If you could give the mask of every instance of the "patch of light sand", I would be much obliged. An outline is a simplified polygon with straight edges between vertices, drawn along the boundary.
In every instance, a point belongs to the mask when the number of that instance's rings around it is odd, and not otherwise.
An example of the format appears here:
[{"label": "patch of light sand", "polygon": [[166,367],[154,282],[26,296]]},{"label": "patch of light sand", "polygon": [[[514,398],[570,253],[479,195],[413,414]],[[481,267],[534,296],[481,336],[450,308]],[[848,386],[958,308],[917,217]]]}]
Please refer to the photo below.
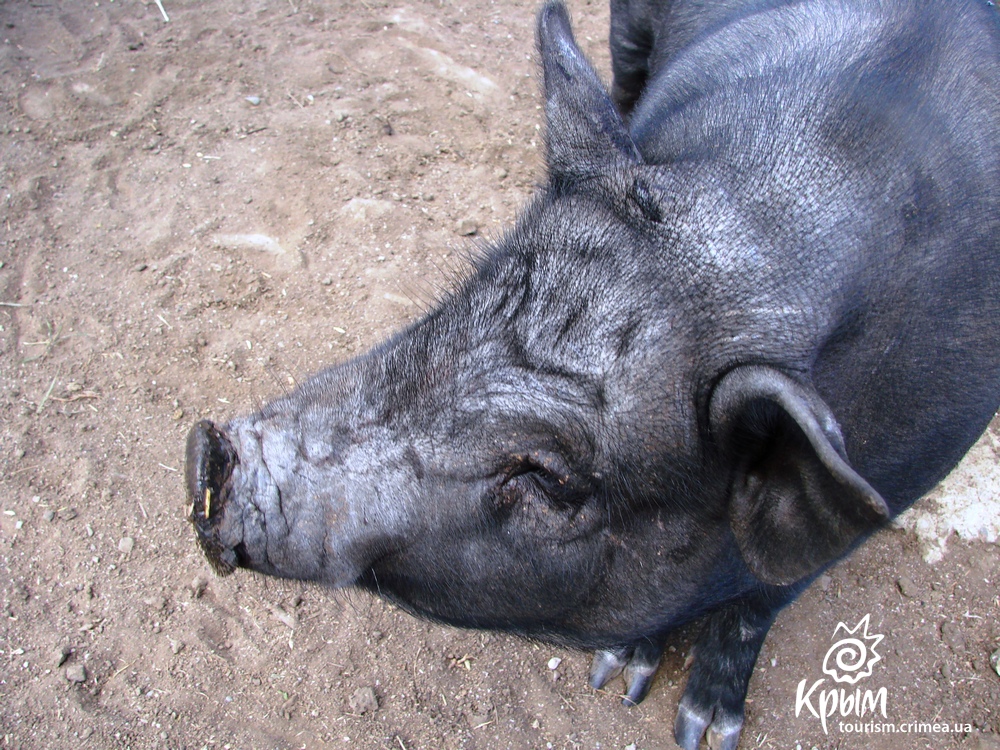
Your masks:
[{"label": "patch of light sand", "polygon": [[991,428],[987,430],[962,461],[935,489],[896,519],[895,524],[916,534],[920,542],[924,560],[929,563],[939,562],[945,554],[949,537],[954,533],[964,540],[979,539],[996,544],[1000,537],[1000,442]]}]

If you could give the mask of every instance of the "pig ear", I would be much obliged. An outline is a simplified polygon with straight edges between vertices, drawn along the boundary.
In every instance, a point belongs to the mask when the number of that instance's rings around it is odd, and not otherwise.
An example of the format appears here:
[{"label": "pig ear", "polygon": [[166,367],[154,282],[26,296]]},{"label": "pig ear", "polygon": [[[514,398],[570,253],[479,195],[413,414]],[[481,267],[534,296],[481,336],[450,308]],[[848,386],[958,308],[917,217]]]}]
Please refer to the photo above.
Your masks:
[{"label": "pig ear", "polygon": [[710,402],[710,424],[714,440],[729,456],[735,469],[731,480],[729,513],[732,529],[744,559],[756,577],[767,583],[786,585],[801,579],[842,555],[862,536],[888,519],[890,510],[880,495],[848,463],[842,435],[832,411],[814,390],[771,368],[745,365],[726,374],[715,389]]},{"label": "pig ear", "polygon": [[538,14],[537,39],[543,70],[547,128],[547,158],[550,174],[554,179],[590,177],[605,173],[610,163],[623,158],[638,164],[642,159],[615,106],[596,73],[575,43],[566,9],[561,2],[548,2]]}]

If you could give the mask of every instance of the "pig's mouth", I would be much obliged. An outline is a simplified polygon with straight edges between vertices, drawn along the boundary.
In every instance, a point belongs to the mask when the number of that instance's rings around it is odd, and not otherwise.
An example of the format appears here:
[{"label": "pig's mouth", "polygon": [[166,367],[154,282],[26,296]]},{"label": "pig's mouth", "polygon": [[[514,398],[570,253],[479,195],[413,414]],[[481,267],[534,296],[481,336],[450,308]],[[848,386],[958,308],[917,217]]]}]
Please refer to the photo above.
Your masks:
[{"label": "pig's mouth", "polygon": [[188,435],[186,451],[186,481],[188,497],[188,518],[195,527],[199,543],[210,563],[219,575],[229,575],[238,565],[238,551],[225,546],[220,542],[217,530],[230,494],[230,478],[235,467],[239,462],[238,455],[229,440],[211,421],[202,420],[192,428]]}]

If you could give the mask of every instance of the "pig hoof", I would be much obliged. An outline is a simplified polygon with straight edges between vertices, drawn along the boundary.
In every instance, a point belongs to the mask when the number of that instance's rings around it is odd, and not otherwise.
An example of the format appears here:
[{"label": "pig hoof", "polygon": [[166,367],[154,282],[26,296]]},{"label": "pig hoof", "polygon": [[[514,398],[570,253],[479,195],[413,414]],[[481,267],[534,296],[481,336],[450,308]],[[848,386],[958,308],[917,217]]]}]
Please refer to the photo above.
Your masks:
[{"label": "pig hoof", "polygon": [[641,644],[635,651],[624,670],[624,675],[627,688],[626,694],[622,700],[623,705],[630,707],[637,705],[646,697],[651,687],[653,678],[659,667],[662,653],[662,647],[649,644]]},{"label": "pig hoof", "polygon": [[661,645],[644,642],[637,646],[608,650],[600,650],[595,653],[591,666],[589,683],[595,689],[601,689],[611,680],[624,672],[626,687],[626,694],[622,700],[623,705],[630,707],[639,704],[649,692],[653,678],[659,666],[663,649]]},{"label": "pig hoof", "polygon": [[589,683],[593,688],[598,690],[604,687],[609,681],[622,673],[633,650],[628,648],[613,650],[600,650],[595,652],[590,671]]},{"label": "pig hoof", "polygon": [[662,645],[646,641],[636,646],[595,652],[590,671],[590,685],[596,689],[601,689],[613,678],[624,672],[626,687],[626,695],[622,699],[623,704],[630,707],[638,704],[647,696],[652,683],[652,679],[658,669],[663,649]]},{"label": "pig hoof", "polygon": [[707,736],[707,741],[711,750],[736,750],[743,723],[742,718],[731,719],[732,723],[728,720],[722,721],[722,723],[717,717],[709,728]]},{"label": "pig hoof", "polygon": [[683,699],[678,707],[678,711],[674,731],[675,743],[684,750],[697,750],[701,740],[711,720],[711,713],[706,714],[688,704],[687,700]]},{"label": "pig hoof", "polygon": [[697,750],[703,735],[707,734],[706,739],[711,750],[736,750],[743,723],[743,716],[733,716],[720,708],[708,709],[694,706],[692,701],[685,697],[680,701],[674,732],[675,742],[684,750]]}]

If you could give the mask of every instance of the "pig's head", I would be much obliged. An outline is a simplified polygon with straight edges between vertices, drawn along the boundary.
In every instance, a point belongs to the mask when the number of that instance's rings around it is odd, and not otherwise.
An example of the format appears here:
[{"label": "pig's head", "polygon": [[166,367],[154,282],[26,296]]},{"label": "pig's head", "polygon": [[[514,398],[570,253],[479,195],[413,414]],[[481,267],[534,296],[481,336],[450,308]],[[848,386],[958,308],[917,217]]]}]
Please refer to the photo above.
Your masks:
[{"label": "pig's head", "polygon": [[421,320],[366,355],[325,371],[257,413],[220,426],[201,421],[190,433],[186,460],[190,515],[206,555],[221,574],[243,566],[271,575],[368,587],[423,615],[463,625],[508,629],[593,647],[609,647],[658,633],[762,581],[784,585],[810,575],[887,516],[882,499],[850,466],[834,415],[801,375],[811,354],[810,342],[782,341],[781,357],[766,348],[745,359],[746,337],[731,329],[725,311],[707,309],[730,291],[710,290],[712,259],[698,248],[718,242],[716,221],[707,222],[680,169],[647,166],[595,73],[575,45],[563,7],[550,4],[538,20],[548,127],[548,181],[518,222],[478,263],[463,283]]}]

